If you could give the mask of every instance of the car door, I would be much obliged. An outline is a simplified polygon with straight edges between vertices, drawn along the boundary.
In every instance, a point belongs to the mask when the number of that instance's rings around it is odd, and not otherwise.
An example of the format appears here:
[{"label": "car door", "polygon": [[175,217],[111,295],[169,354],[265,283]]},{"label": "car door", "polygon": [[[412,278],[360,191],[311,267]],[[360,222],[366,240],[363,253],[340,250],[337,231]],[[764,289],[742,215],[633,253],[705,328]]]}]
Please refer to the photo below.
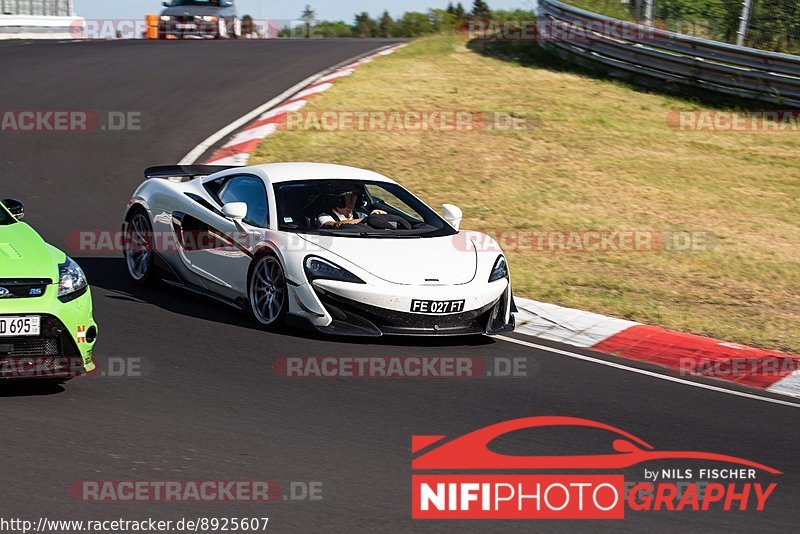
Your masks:
[{"label": "car door", "polygon": [[[264,232],[269,226],[270,214],[268,193],[262,179],[256,176],[244,174],[226,176],[204,184],[209,193],[219,204],[219,210],[206,210],[196,216],[183,214],[173,217],[175,224],[180,226],[175,230],[181,242],[189,268],[201,277],[206,288],[227,298],[234,300],[246,294],[248,270],[252,259],[252,251],[255,245],[263,239]],[[237,222],[225,218],[221,212],[223,205],[234,202],[244,202],[248,207],[247,214],[243,221]]]}]

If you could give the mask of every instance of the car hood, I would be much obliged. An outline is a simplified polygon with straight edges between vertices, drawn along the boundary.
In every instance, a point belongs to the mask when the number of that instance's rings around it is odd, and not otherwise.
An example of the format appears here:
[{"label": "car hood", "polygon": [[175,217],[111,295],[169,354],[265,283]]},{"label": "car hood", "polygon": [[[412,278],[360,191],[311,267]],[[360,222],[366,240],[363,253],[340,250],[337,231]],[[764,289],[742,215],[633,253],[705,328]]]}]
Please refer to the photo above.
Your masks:
[{"label": "car hood", "polygon": [[162,15],[177,16],[220,16],[223,8],[211,6],[175,6],[167,8],[162,11]]},{"label": "car hood", "polygon": [[477,267],[477,252],[471,240],[467,240],[467,246],[460,245],[465,241],[456,239],[452,236],[429,238],[400,238],[396,239],[336,237],[312,235],[301,235],[300,237],[388,282],[406,285],[454,285],[467,284],[475,278]]},{"label": "car hood", "polygon": [[14,224],[0,226],[0,278],[4,279],[17,278],[49,278],[55,282],[58,278],[58,264],[63,263],[65,255],[45,242],[34,229],[21,221]]}]

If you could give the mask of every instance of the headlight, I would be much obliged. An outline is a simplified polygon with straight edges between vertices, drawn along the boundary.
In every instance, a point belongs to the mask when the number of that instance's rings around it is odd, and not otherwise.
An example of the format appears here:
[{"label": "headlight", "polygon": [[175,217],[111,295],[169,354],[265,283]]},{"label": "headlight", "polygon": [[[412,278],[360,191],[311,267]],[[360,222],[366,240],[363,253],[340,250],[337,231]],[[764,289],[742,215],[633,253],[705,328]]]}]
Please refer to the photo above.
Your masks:
[{"label": "headlight", "polygon": [[172,17],[168,15],[164,15],[160,16],[160,18],[161,21],[168,22],[172,20]]},{"label": "headlight", "polygon": [[218,21],[218,17],[214,16],[203,16],[202,19],[205,22],[216,22]]},{"label": "headlight", "polygon": [[488,282],[493,282],[499,280],[503,278],[508,278],[508,270],[506,261],[504,257],[500,256],[497,260],[494,266],[490,277]]},{"label": "headlight", "polygon": [[365,284],[365,282],[355,275],[344,269],[324,259],[312,256],[308,256],[305,261],[305,271],[309,281],[320,279],[334,280],[360,284]]},{"label": "headlight", "polygon": [[71,258],[67,257],[65,263],[59,265],[59,283],[58,298],[63,301],[66,302],[81,295],[85,291],[88,286],[87,280],[84,273],[77,263],[74,262]]}]

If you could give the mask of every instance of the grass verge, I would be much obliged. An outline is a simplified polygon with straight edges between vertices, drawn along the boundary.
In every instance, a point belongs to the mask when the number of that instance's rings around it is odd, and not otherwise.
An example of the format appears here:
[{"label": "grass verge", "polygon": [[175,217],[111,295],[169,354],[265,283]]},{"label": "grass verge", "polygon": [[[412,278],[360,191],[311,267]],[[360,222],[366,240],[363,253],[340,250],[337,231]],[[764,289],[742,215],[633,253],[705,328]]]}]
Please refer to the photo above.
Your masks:
[{"label": "grass verge", "polygon": [[[691,101],[635,90],[623,84],[527,62],[506,61],[473,52],[457,36],[435,36],[416,41],[403,50],[367,65],[315,100],[305,110],[326,111],[474,110],[511,112],[530,127],[514,131],[435,132],[281,131],[262,144],[252,162],[323,161],[373,169],[396,179],[433,206],[448,202],[460,205],[465,213],[464,228],[498,232],[525,232],[535,244],[511,248],[508,253],[516,294],[539,300],[762,347],[800,353],[800,157],[800,132],[768,133],[679,132],[667,126],[669,112],[701,108]],[[669,236],[715,236],[698,250],[652,250],[641,252],[565,252],[535,242],[541,231],[556,232],[568,239],[580,232],[619,229]]]}]

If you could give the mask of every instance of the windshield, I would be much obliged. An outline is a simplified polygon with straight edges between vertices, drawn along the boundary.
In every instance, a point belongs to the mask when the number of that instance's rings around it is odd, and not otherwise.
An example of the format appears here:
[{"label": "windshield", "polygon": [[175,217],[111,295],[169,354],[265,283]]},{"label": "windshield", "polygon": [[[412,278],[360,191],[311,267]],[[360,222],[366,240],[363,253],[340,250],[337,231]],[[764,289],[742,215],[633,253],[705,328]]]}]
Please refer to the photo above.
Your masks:
[{"label": "windshield", "polygon": [[396,184],[383,182],[336,180],[313,180],[279,183],[275,185],[278,213],[279,229],[285,231],[362,238],[409,238],[450,236],[457,233],[447,222],[408,191]]},{"label": "windshield", "polygon": [[0,226],[12,224],[16,222],[16,219],[8,213],[4,206],[0,205]]},{"label": "windshield", "polygon": [[220,0],[172,0],[171,6],[205,6],[220,7]]}]

